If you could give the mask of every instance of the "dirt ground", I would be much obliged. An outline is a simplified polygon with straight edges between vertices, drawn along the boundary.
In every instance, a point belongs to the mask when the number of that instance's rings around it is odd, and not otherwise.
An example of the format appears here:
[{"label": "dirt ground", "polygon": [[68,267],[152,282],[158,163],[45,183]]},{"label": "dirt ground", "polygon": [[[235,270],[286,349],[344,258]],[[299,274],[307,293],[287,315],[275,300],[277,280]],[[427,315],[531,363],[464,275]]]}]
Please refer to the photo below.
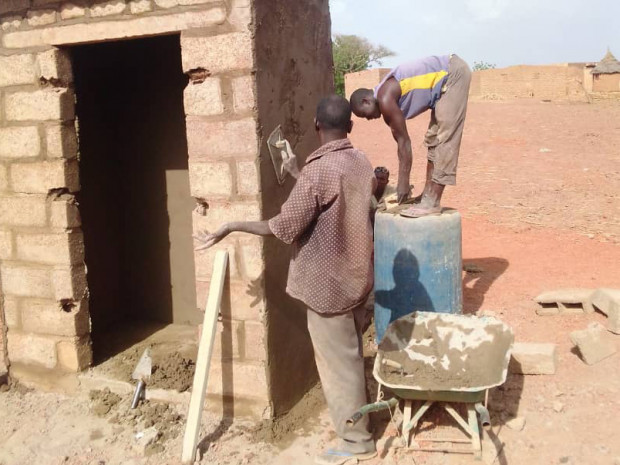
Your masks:
[{"label": "dirt ground", "polygon": [[[558,369],[554,376],[510,376],[504,386],[493,390],[489,399],[493,429],[484,446],[484,463],[515,464],[620,464],[620,416],[619,353],[591,367],[582,362],[568,338],[569,331],[585,328],[592,321],[606,322],[602,314],[537,317],[532,298],[542,291],[565,287],[620,287],[620,103],[572,104],[525,102],[471,102],[466,126],[457,186],[446,190],[444,205],[459,209],[463,217],[463,250],[465,266],[479,268],[479,273],[464,273],[464,309],[466,313],[491,312],[512,327],[518,342],[554,342],[558,348]],[[178,464],[186,406],[146,405],[135,413],[127,413],[128,396],[117,399],[101,392],[72,397],[13,388],[0,394],[0,464]],[[242,421],[228,422],[213,414],[203,414],[201,464],[312,464],[314,454],[335,440],[324,405],[298,426],[294,433],[271,443],[263,442],[250,425]],[[394,447],[398,442],[397,431],[388,414],[375,417],[380,456],[367,464],[409,464],[450,465],[480,463],[464,455],[413,452]],[[386,165],[396,180],[396,146],[387,127],[380,121],[355,121],[352,142],[367,153],[374,165]],[[413,180],[416,194],[422,187],[426,157],[421,143],[427,121],[424,117],[409,122],[414,150]],[[436,410],[422,426],[423,434],[439,435],[450,421]],[[372,363],[372,337],[366,337],[369,368]],[[620,336],[611,336],[620,350]]]}]

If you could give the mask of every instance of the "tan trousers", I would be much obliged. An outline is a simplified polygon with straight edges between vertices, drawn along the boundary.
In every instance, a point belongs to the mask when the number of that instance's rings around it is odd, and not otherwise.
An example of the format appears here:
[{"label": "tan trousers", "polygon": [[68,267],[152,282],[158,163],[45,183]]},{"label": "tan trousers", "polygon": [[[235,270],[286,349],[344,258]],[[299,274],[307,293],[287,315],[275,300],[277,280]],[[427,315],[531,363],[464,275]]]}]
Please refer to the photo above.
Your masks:
[{"label": "tan trousers", "polygon": [[456,174],[462,136],[466,114],[471,76],[471,71],[467,63],[457,56],[453,54],[450,59],[446,89],[442,94],[431,113],[431,118],[428,130],[425,136],[425,144],[428,148],[428,160],[434,163],[432,179],[435,183],[443,185],[456,185]]},{"label": "tan trousers", "polygon": [[316,364],[332,421],[336,432],[342,441],[341,448],[351,453],[362,453],[374,451],[375,447],[369,428],[369,421],[367,415],[353,427],[346,426],[346,421],[361,407],[367,403],[362,344],[362,329],[366,316],[365,306],[361,305],[353,310],[340,315],[328,315],[320,314],[308,309],[307,313],[308,327],[314,349]]}]

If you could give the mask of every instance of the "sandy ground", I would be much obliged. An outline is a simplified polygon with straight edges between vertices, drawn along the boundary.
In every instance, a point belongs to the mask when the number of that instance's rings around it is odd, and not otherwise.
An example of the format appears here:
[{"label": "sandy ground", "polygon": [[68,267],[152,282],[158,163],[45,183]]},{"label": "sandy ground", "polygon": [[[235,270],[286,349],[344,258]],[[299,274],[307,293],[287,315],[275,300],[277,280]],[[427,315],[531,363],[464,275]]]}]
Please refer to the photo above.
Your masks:
[{"label": "sandy ground", "polygon": [[[591,367],[582,362],[569,340],[568,332],[586,327],[592,321],[606,322],[601,314],[538,317],[531,299],[541,291],[564,287],[620,287],[620,102],[589,105],[521,102],[474,102],[470,107],[460,163],[459,185],[446,191],[445,204],[459,209],[463,217],[463,249],[465,265],[477,265],[483,272],[464,275],[465,312],[491,312],[513,327],[518,341],[557,343],[560,365],[553,376],[510,376],[505,385],[491,392],[492,434],[485,442],[484,463],[513,464],[620,464],[619,416],[620,398],[619,353]],[[93,400],[85,393],[77,398],[14,388],[0,395],[0,464],[178,464],[185,407],[162,409],[150,406],[138,415],[127,414],[127,397],[114,400],[109,407],[101,406],[101,392]],[[334,441],[324,406],[300,425],[296,432],[272,444],[260,442],[250,426],[240,421],[230,424],[214,414],[203,415],[201,464],[311,464],[314,454]],[[398,441],[396,429],[386,415],[376,418],[380,457],[366,463],[449,465],[476,463],[467,455],[416,453],[393,447]],[[382,121],[356,121],[352,141],[366,152],[374,165],[387,165],[396,174],[396,146]],[[425,159],[421,142],[427,120],[410,121],[415,160],[412,180],[418,192],[422,187]],[[423,423],[424,433],[438,435],[450,422],[436,410],[428,418],[441,424]],[[153,424],[166,435],[147,445],[139,436]],[[525,422],[522,430],[514,429],[514,416]],[[368,343],[368,365],[373,361]],[[613,340],[620,350],[620,335]]]}]

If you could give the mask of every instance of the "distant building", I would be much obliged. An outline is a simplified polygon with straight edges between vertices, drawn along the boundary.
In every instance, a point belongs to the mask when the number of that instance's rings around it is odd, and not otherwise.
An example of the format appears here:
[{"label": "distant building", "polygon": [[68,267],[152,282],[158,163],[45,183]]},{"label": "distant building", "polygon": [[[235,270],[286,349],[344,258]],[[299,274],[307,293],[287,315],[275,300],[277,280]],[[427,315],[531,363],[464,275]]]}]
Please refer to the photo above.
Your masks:
[{"label": "distant building", "polygon": [[589,75],[589,81],[591,81],[591,88],[587,90],[594,92],[620,92],[620,63],[608,48],[608,51],[600,62],[594,66],[591,65],[586,67],[586,79]]}]

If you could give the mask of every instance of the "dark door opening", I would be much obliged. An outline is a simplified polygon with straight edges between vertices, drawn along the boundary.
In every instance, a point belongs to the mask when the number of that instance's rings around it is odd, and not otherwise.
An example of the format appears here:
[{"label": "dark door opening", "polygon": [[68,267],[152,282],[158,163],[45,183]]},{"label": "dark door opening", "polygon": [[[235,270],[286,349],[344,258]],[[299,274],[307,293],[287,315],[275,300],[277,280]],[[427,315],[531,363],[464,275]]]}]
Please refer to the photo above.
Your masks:
[{"label": "dark door opening", "polygon": [[[71,49],[76,91],[79,134],[81,190],[78,197],[84,235],[95,363],[122,350],[156,329],[170,323],[196,323],[200,318],[196,305],[191,212],[195,202],[190,196],[183,96],[188,80],[182,71],[179,35],[79,46]],[[127,335],[127,328],[134,328],[134,340],[125,335],[121,345],[110,352],[109,335],[120,331]]]}]

